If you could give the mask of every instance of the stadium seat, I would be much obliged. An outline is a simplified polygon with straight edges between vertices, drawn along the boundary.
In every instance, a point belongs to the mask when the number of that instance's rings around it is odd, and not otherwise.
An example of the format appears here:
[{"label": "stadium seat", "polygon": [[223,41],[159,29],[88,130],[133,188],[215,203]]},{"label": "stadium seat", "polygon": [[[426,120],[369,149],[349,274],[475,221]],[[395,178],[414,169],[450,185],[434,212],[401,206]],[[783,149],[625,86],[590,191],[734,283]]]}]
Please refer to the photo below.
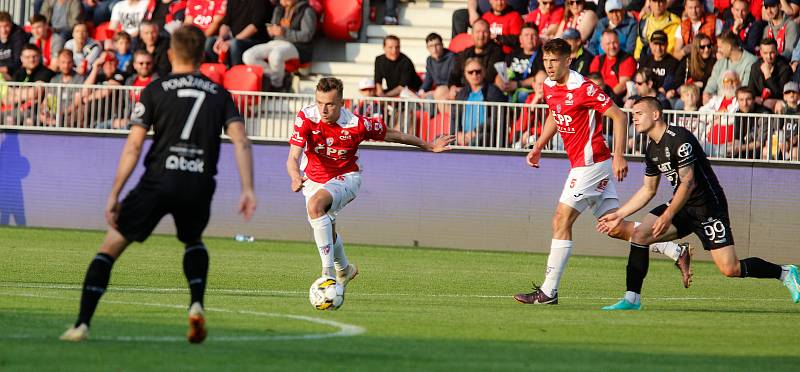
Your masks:
[{"label": "stadium seat", "polygon": [[[224,88],[228,90],[241,91],[260,92],[262,89],[263,69],[259,66],[245,65],[237,65],[230,68],[225,74],[223,82]],[[236,94],[232,94],[233,99],[238,105],[240,111],[245,115],[252,104],[255,100],[255,97],[249,96],[241,96]]]},{"label": "stadium seat", "polygon": [[357,39],[362,23],[362,0],[323,0],[324,8],[322,29],[326,37],[333,40],[352,41]]},{"label": "stadium seat", "polygon": [[309,62],[301,63],[299,59],[290,59],[285,62],[284,68],[286,73],[296,73],[305,76],[309,74],[310,70],[311,63]]},{"label": "stadium seat", "polygon": [[448,49],[454,53],[458,53],[474,45],[474,41],[472,37],[469,33],[461,33],[452,38],[449,44]]},{"label": "stadium seat", "polygon": [[430,142],[441,136],[450,134],[450,117],[449,113],[438,112],[432,119],[426,111],[417,111],[416,115],[418,135],[423,141]]},{"label": "stadium seat", "polygon": [[200,66],[200,72],[214,82],[218,84],[223,85],[225,74],[227,69],[225,65],[220,63],[205,63]]}]

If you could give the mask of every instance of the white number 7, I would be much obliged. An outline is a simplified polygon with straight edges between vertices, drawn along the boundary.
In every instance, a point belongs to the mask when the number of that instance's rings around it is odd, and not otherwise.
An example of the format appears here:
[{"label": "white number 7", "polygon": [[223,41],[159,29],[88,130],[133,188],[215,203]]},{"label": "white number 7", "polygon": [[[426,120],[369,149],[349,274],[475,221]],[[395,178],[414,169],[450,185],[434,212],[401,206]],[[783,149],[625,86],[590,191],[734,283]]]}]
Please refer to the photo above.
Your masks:
[{"label": "white number 7", "polygon": [[194,125],[195,120],[203,102],[205,98],[206,93],[202,91],[194,89],[181,89],[177,91],[178,97],[192,97],[196,99],[194,103],[190,113],[186,121],[180,137],[183,140],[188,140]]}]

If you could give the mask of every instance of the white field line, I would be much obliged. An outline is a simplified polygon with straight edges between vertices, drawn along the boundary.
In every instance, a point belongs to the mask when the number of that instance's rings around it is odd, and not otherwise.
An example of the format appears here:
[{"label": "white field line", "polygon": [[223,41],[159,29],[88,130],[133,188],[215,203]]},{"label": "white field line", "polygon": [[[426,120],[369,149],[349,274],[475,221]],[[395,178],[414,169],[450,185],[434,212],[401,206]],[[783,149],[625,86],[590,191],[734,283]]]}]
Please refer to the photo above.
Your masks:
[{"label": "white field line", "polygon": [[[348,337],[360,335],[367,330],[363,327],[325,319],[299,315],[241,310],[233,310],[221,308],[205,308],[206,311],[268,317],[284,318],[313,323],[338,328],[337,332],[329,333],[313,333],[296,335],[252,336],[209,336],[208,340],[225,342],[238,341],[263,341],[286,340],[312,340],[336,337]],[[173,342],[186,342],[186,337],[166,336],[101,336],[91,338],[98,340],[121,341]],[[103,300],[106,303],[180,309],[186,310],[186,305],[179,305],[125,301]],[[0,292],[0,296],[7,296],[64,300],[74,301],[74,298],[24,293],[18,293]],[[0,336],[0,339],[24,339],[45,338],[47,337],[25,334]]]},{"label": "white field line", "polygon": [[[396,297],[400,296],[411,297],[450,298],[482,298],[486,299],[497,298],[509,299],[514,294],[498,295],[460,294],[423,294],[401,293],[352,293],[348,292],[347,297]],[[776,301],[785,302],[787,298],[752,298],[730,297],[645,297],[646,300],[665,301]],[[80,290],[83,286],[70,284],[13,283],[6,283],[0,282],[0,288],[33,289],[72,290]],[[307,291],[264,290],[232,289],[205,289],[209,293],[240,294],[292,295],[307,294]],[[154,293],[188,293],[188,288],[166,288],[110,286],[107,291]],[[617,300],[621,297],[593,297],[571,296],[560,296],[561,299],[588,300]]]}]

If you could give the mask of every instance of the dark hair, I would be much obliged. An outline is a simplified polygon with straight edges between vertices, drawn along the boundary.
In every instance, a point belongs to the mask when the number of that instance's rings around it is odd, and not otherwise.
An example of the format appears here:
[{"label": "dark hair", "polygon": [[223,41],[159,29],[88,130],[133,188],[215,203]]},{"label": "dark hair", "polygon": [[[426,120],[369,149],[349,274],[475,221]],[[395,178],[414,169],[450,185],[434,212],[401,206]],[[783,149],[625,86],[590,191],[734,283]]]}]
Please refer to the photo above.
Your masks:
[{"label": "dark hair", "polygon": [[619,40],[619,36],[614,29],[608,28],[607,28],[602,32],[601,37],[606,34],[612,34],[618,38]]},{"label": "dark hair", "polygon": [[723,32],[718,36],[717,35],[717,40],[720,41],[724,42],[735,47],[739,47],[739,39],[737,35],[730,30],[727,30]]},{"label": "dark hair", "polygon": [[663,107],[659,101],[654,97],[650,96],[638,97],[634,102],[634,105],[639,105],[637,104],[643,103],[647,104],[649,108],[659,112],[659,118],[663,112]]},{"label": "dark hair", "polygon": [[333,77],[322,77],[319,81],[316,87],[316,91],[326,93],[331,91],[336,90],[340,99],[342,98],[343,94],[343,84],[341,80],[337,78]]},{"label": "dark hair", "polygon": [[760,41],[760,46],[769,46],[767,45],[775,46],[777,49],[778,45],[776,39],[772,38],[765,38]]},{"label": "dark hair", "polygon": [[527,23],[524,23],[521,29],[530,28],[536,31],[538,35],[539,32],[539,29],[537,25],[533,23],[529,22],[525,22]]},{"label": "dark hair", "polygon": [[22,47],[21,52],[23,52],[27,50],[31,50],[35,51],[39,54],[41,54],[41,51],[39,47],[34,44],[29,43],[27,44],[26,44]]},{"label": "dark hair", "polygon": [[67,55],[72,59],[74,60],[74,56],[72,50],[64,48],[59,51],[57,56],[59,57],[63,55]]},{"label": "dark hair", "polygon": [[745,93],[749,94],[753,97],[756,97],[754,90],[747,86],[745,86],[738,88],[736,91],[736,95],[738,95],[740,93]]},{"label": "dark hair", "polygon": [[29,22],[31,25],[41,22],[48,23],[48,21],[46,17],[40,14],[34,14],[29,18]]},{"label": "dark hair", "polygon": [[156,27],[157,30],[159,28],[158,24],[150,20],[143,20],[139,25],[140,30],[142,26],[151,26]]},{"label": "dark hair", "polygon": [[639,75],[640,74],[644,76],[645,80],[645,82],[654,82],[655,80],[655,75],[650,68],[641,67],[636,71],[635,75]]},{"label": "dark hair", "polygon": [[556,38],[548,41],[542,46],[543,53],[548,53],[555,54],[560,57],[566,57],[570,56],[571,52],[571,46],[564,40],[560,38]]},{"label": "dark hair", "polygon": [[153,58],[153,55],[150,53],[145,49],[137,49],[133,54],[133,59],[134,59],[139,55],[145,55],[150,57]]},{"label": "dark hair", "polygon": [[173,52],[173,56],[181,61],[195,65],[199,65],[202,61],[204,57],[205,36],[201,30],[193,26],[182,26],[173,32],[170,43],[170,48]]},{"label": "dark hair", "polygon": [[393,35],[390,34],[390,35],[385,36],[383,40],[383,46],[385,46],[388,39],[389,40],[394,40],[398,42],[398,44],[400,43],[400,39],[397,36]]},{"label": "dark hair", "polygon": [[127,32],[123,31],[119,31],[115,33],[112,39],[113,42],[115,42],[121,39],[125,39],[129,41],[129,42],[133,40],[132,39],[130,35]]},{"label": "dark hair", "polygon": [[9,12],[4,11],[0,11],[0,22],[9,23],[13,23],[12,17]]},{"label": "dark hair", "polygon": [[434,32],[429,34],[428,35],[425,39],[426,45],[428,44],[426,43],[437,40],[440,42],[443,42],[443,40],[441,36],[437,33]]}]

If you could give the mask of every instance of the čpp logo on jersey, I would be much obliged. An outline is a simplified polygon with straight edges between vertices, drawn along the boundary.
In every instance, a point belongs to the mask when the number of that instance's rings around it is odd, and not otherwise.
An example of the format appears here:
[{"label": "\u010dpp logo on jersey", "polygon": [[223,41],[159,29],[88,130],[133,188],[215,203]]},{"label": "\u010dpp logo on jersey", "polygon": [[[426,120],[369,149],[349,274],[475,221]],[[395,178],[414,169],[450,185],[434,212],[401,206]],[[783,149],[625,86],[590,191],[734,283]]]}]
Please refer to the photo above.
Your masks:
[{"label": "\u010dpp logo on jersey", "polygon": [[167,157],[165,167],[169,170],[177,170],[195,173],[204,173],[204,161],[200,159],[195,159],[189,160],[182,156],[171,155]]}]

